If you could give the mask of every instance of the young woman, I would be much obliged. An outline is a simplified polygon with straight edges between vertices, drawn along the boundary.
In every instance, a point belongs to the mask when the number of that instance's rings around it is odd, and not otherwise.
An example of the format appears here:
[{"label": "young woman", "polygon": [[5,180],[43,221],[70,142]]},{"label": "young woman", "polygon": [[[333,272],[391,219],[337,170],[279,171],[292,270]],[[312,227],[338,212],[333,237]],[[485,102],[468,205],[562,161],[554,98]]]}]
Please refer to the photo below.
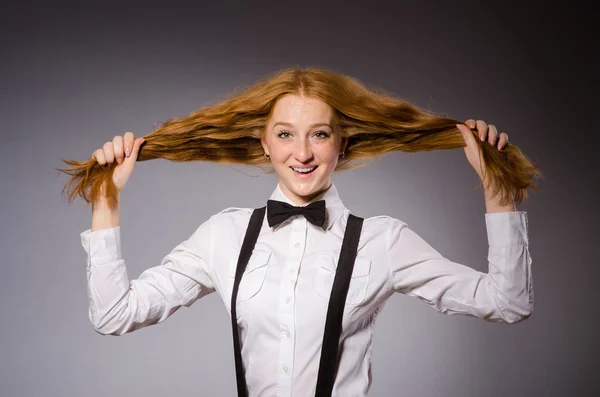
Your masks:
[{"label": "young woman", "polygon": [[[529,317],[534,307],[526,212],[515,209],[539,172],[493,125],[480,120],[459,121],[434,115],[391,96],[372,92],[350,77],[318,69],[287,69],[216,105],[202,109],[185,118],[171,120],[145,138],[136,138],[130,131],[97,149],[89,162],[64,161],[73,167],[62,171],[73,176],[69,186],[79,181],[70,193],[71,201],[76,194],[93,203],[92,227],[80,234],[88,259],[89,317],[97,333],[119,335],[163,321],[179,309],[216,290],[232,317],[238,394],[253,396],[366,396],[371,384],[370,367],[372,331],[378,312],[394,291],[415,296],[442,313],[468,315],[495,322],[515,323]],[[395,150],[408,151],[446,149],[463,147],[468,161],[478,174],[484,187],[486,228],[489,242],[489,273],[482,273],[443,257],[400,220],[386,216],[358,219],[345,207],[332,180],[333,171],[356,166],[351,160],[381,155]],[[164,257],[159,266],[147,269],[135,280],[129,280],[120,247],[119,196],[133,170],[136,161],[165,157],[174,161],[202,160],[257,165],[270,164],[279,181],[263,209],[228,208],[209,218],[193,234]]]}]

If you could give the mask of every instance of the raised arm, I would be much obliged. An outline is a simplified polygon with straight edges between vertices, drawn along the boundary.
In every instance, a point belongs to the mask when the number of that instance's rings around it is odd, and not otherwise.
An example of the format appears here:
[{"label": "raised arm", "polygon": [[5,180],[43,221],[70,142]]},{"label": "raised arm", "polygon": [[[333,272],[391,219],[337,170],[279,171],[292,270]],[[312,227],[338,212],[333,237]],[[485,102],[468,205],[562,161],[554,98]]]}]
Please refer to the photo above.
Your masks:
[{"label": "raised arm", "polygon": [[452,261],[444,257],[401,221],[394,219],[390,228],[388,258],[394,290],[408,295],[417,297],[442,313],[451,314],[464,314],[494,322],[516,323],[529,317],[533,309],[533,289],[531,273],[531,258],[528,247],[527,213],[523,211],[513,211],[497,213],[486,213],[485,217],[489,247],[488,256],[488,273],[480,272],[461,264]]},{"label": "raised arm", "polygon": [[132,174],[143,138],[135,139],[134,134],[128,131],[123,137],[115,136],[111,142],[107,142],[92,155],[100,166],[114,166],[112,173],[113,181],[117,189],[115,205],[110,205],[102,186],[101,193],[92,204],[92,227],[81,234],[81,242],[87,254],[87,280],[89,307],[89,318],[95,330],[99,333],[109,335],[121,335],[146,326],[162,322],[182,306],[188,306],[201,297],[214,291],[211,273],[212,253],[210,220],[202,224],[190,238],[177,246],[161,261],[160,265],[146,270],[135,280],[129,280],[121,249],[119,200],[121,191]]}]

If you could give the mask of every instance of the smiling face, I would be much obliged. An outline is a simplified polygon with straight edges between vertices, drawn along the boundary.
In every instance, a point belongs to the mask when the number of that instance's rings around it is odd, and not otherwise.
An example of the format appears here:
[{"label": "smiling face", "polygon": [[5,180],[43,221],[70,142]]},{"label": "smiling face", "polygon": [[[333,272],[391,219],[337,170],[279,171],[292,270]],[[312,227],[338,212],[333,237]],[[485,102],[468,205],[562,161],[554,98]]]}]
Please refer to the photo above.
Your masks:
[{"label": "smiling face", "polygon": [[332,182],[331,177],[336,167],[339,156],[343,151],[341,133],[334,123],[334,112],[332,108],[320,99],[303,96],[289,94],[280,98],[275,105],[264,135],[261,141],[265,152],[269,155],[274,169],[278,175],[280,187],[284,194],[288,197],[297,205],[305,204],[329,188]]}]

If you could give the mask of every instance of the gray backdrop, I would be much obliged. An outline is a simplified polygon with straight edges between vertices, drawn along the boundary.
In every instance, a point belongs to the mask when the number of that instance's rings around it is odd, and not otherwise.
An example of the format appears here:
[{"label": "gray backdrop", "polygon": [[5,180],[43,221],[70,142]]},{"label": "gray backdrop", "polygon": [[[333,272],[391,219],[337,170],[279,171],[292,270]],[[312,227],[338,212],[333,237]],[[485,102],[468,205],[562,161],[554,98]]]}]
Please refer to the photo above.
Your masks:
[{"label": "gray backdrop", "polygon": [[[64,165],[59,158],[84,160],[115,135],[131,130],[138,136],[150,133],[156,123],[191,112],[225,97],[230,92],[282,67],[314,65],[349,74],[372,86],[380,86],[423,107],[463,120],[478,117],[496,125],[538,165],[549,179],[518,209],[528,211],[535,294],[535,311],[529,320],[513,325],[489,323],[469,317],[441,315],[416,299],[394,295],[378,320],[374,343],[372,396],[582,396],[597,393],[598,256],[593,247],[598,242],[597,163],[598,51],[593,36],[598,33],[589,2],[569,2],[565,8],[519,3],[418,2],[390,4],[373,1],[339,7],[330,3],[281,2],[242,4],[197,1],[184,6],[172,1],[158,8],[141,2],[120,6],[81,1],[77,3],[49,2],[4,4],[1,23],[1,159],[0,396],[233,396],[235,387],[231,334],[227,314],[215,293],[176,313],[164,323],[120,337],[101,336],[93,331],[87,316],[85,256],[78,234],[91,226],[91,210],[79,199],[69,205],[60,192],[67,179],[53,169]],[[334,180],[347,207],[360,216],[386,214],[403,220],[447,258],[487,272],[484,199],[462,149],[414,154],[393,153],[371,167],[334,174]],[[211,215],[228,206],[261,207],[276,185],[275,176],[249,177],[250,169],[234,169],[207,163],[175,163],[159,160],[140,162],[123,193],[121,226],[124,255],[131,279],[157,263]]]}]

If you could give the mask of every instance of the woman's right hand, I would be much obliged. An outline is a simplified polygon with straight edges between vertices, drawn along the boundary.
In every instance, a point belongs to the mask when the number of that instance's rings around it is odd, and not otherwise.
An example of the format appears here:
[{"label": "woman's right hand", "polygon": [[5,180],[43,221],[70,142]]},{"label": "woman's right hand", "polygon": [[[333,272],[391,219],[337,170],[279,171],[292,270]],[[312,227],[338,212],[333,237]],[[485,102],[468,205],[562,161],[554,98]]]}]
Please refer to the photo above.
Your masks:
[{"label": "woman's right hand", "polygon": [[145,141],[143,137],[136,139],[132,132],[127,132],[122,136],[118,135],[113,138],[112,142],[106,142],[102,148],[98,149],[92,154],[92,158],[96,160],[100,166],[110,166],[116,161],[118,165],[115,168],[113,174],[113,181],[119,192],[123,189],[132,172],[138,156],[140,146]]}]

